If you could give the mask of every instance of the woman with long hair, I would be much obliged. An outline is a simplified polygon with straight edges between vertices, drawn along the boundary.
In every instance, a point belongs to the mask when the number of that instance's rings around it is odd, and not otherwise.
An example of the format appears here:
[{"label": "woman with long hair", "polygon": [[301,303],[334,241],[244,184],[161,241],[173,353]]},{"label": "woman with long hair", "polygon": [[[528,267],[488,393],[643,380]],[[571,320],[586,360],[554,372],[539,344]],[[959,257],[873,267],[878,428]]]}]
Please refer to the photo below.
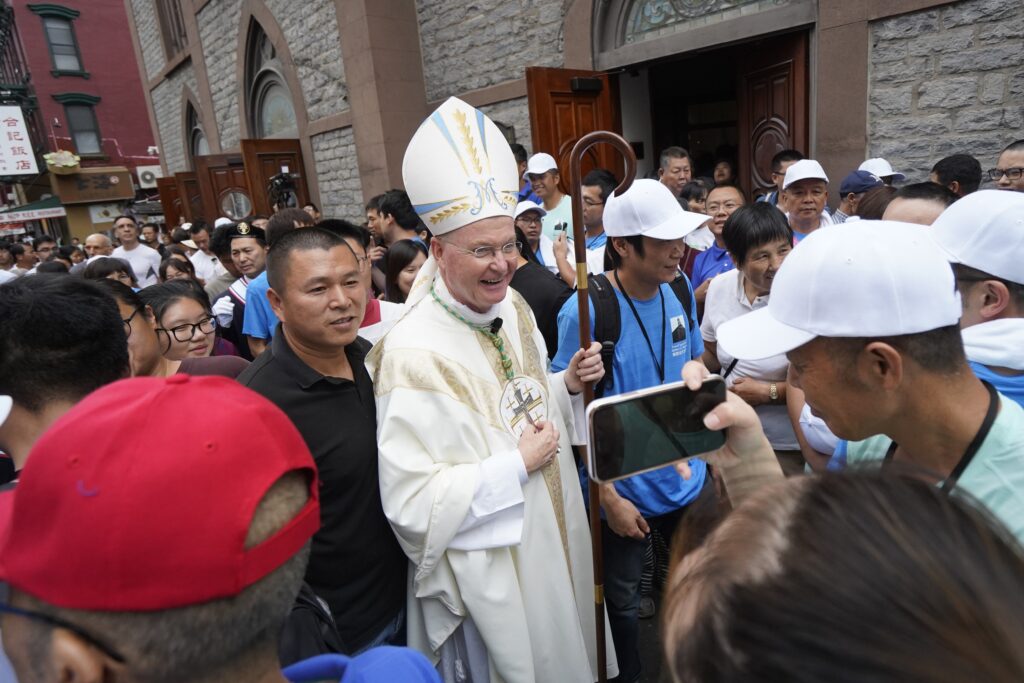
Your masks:
[{"label": "woman with long hair", "polygon": [[411,240],[400,240],[392,245],[389,249],[386,256],[385,291],[384,300],[393,303],[405,303],[407,297],[418,272],[427,258],[427,250],[423,243]]},{"label": "woman with long hair", "polygon": [[128,347],[131,373],[131,377],[166,377],[174,374],[238,376],[249,364],[247,360],[233,356],[191,357],[175,360],[169,358],[164,354],[168,344],[168,337],[161,329],[152,307],[146,304],[140,295],[118,281],[104,280],[99,283],[114,299],[120,310]]},{"label": "woman with long hair", "polygon": [[189,357],[199,357],[231,355],[239,355],[234,345],[216,335],[217,324],[208,298],[198,283],[192,280],[174,280],[148,287],[140,291],[141,300],[152,310],[158,325],[157,330],[164,339],[164,355],[171,360],[182,360]]}]

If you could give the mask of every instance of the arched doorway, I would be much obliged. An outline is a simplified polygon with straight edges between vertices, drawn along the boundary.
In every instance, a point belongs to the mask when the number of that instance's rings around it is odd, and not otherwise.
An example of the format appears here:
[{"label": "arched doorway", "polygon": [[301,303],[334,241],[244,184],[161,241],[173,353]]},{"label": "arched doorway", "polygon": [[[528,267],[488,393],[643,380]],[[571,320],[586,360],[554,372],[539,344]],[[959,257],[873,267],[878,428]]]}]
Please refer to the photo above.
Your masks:
[{"label": "arched doorway", "polygon": [[[572,76],[611,79],[607,95],[622,133],[638,153],[638,175],[649,174],[657,169],[659,150],[676,144],[691,151],[698,174],[710,176],[718,157],[729,157],[738,168],[740,185],[751,195],[770,190],[770,159],[777,151],[790,146],[809,152],[809,27],[813,27],[817,9],[815,0],[608,0],[596,4],[592,15],[591,44],[595,73],[572,72]],[[546,97],[544,87],[527,74],[531,113],[540,122],[557,118],[556,97]],[[538,141],[535,131],[534,148],[555,153],[567,137]],[[544,69],[549,80],[561,70]]]}]

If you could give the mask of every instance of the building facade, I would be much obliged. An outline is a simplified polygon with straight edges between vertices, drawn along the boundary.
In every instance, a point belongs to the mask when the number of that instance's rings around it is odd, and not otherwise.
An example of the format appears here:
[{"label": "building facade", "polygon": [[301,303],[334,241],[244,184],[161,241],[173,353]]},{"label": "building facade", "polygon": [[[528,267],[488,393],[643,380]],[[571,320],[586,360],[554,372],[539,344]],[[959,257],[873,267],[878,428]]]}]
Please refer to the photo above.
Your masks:
[{"label": "building facade", "polygon": [[66,0],[60,3],[38,3],[25,0],[9,0],[19,29],[41,119],[45,152],[67,150],[81,157],[79,172],[65,176],[44,173],[34,184],[33,194],[53,194],[67,210],[67,236],[83,238],[92,231],[110,228],[114,217],[130,202],[143,198],[146,184],[156,196],[153,172],[140,178],[140,170],[159,170],[159,155],[131,42],[126,39],[130,32],[127,12],[119,0]]},{"label": "building facade", "polygon": [[[1017,0],[485,0],[472,3],[433,0],[124,0],[165,173],[169,176],[211,169],[212,175],[191,179],[200,186],[219,175],[236,159],[268,140],[292,140],[309,197],[330,215],[358,218],[366,198],[400,185],[402,151],[417,126],[445,98],[456,95],[481,108],[513,139],[533,151],[549,151],[564,161],[575,137],[595,126],[617,129],[634,145],[640,173],[656,167],[658,150],[673,143],[690,148],[702,172],[721,156],[732,157],[744,187],[752,193],[766,189],[769,159],[778,149],[793,145],[818,158],[836,181],[869,156],[884,156],[913,180],[925,180],[933,162],[955,151],[973,153],[987,169],[1006,142],[1024,137],[1022,116],[1024,4]],[[256,186],[264,180],[250,169],[236,174]],[[198,190],[179,183],[178,197],[194,193],[199,211]],[[228,198],[230,187],[214,188]]]}]

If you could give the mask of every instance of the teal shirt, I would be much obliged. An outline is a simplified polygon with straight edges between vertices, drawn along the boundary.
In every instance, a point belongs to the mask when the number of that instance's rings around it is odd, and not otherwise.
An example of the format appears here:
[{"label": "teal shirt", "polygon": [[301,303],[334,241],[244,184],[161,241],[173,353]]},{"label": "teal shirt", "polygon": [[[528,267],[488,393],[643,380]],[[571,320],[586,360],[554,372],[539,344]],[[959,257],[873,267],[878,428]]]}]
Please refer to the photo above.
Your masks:
[{"label": "teal shirt", "polygon": [[[978,501],[994,516],[1001,521],[1020,542],[1024,544],[1024,407],[1000,394],[1000,410],[987,437],[959,479],[952,492],[965,491]],[[883,434],[865,440],[848,444],[847,468],[883,460],[892,441]]]}]

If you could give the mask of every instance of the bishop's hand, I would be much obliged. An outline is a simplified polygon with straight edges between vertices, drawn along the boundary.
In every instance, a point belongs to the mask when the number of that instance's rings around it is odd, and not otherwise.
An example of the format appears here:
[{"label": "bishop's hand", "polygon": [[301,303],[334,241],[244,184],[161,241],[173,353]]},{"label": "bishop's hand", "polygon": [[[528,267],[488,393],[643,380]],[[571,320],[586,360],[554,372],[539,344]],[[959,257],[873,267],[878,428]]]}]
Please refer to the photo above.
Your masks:
[{"label": "bishop's hand", "polygon": [[536,427],[529,424],[521,435],[518,445],[518,449],[523,459],[527,473],[531,473],[551,462],[557,454],[559,446],[558,440],[559,436],[557,428],[551,421],[538,421]]},{"label": "bishop's hand", "polygon": [[598,382],[604,377],[605,369],[600,355],[601,349],[601,344],[593,341],[587,350],[580,349],[573,356],[565,373],[564,378],[566,387],[571,394],[578,394],[583,390],[584,382]]}]

